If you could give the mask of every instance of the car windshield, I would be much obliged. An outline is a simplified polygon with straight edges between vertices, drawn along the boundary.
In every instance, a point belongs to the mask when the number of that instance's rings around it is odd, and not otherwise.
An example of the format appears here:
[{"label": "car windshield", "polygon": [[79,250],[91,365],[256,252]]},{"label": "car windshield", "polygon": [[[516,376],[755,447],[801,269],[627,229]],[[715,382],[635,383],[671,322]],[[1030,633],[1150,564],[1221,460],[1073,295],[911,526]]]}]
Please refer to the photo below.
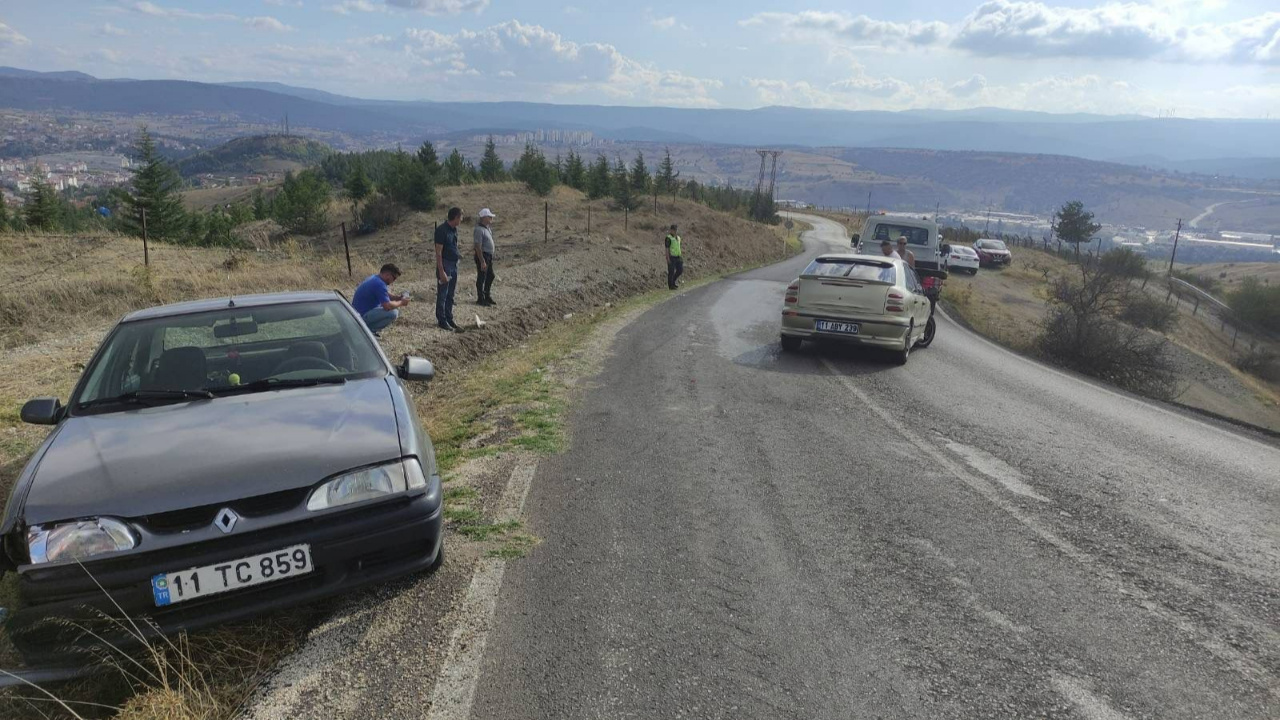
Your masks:
[{"label": "car windshield", "polygon": [[999,250],[1005,250],[1007,249],[1005,245],[1002,241],[990,239],[985,239],[977,242],[976,246],[984,249]]},{"label": "car windshield", "polygon": [[105,342],[86,371],[79,393],[72,398],[73,411],[103,412],[140,403],[151,404],[286,387],[338,382],[385,373],[385,364],[360,325],[340,301],[332,300],[219,310],[121,323]]},{"label": "car windshield", "polygon": [[839,258],[818,258],[811,262],[802,275],[816,277],[837,277],[881,283],[892,284],[896,283],[896,267],[890,262],[880,262]]},{"label": "car windshield", "polygon": [[929,232],[926,228],[922,228],[904,225],[888,224],[877,224],[872,240],[876,243],[886,240],[896,243],[899,236],[907,236],[908,245],[925,246],[929,245]]}]

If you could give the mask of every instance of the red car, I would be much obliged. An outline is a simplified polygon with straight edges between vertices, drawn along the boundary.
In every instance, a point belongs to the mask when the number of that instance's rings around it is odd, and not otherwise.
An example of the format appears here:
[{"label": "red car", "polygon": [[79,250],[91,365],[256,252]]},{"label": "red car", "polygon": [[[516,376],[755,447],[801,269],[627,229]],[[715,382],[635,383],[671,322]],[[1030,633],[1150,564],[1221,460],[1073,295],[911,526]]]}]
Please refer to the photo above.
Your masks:
[{"label": "red car", "polygon": [[1011,253],[1005,244],[1001,240],[983,238],[973,242],[973,249],[977,252],[980,267],[1005,267],[1011,263]]}]

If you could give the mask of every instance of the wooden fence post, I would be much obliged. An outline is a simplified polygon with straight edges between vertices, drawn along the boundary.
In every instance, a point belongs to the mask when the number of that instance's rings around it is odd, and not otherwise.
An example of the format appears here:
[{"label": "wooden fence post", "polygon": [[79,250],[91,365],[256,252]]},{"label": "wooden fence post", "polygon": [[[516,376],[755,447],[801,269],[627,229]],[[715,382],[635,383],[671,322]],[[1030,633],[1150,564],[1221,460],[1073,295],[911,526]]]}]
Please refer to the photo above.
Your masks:
[{"label": "wooden fence post", "polygon": [[146,211],[144,207],[141,211],[142,235],[144,250],[144,266],[149,267],[149,251],[148,234],[146,218]]},{"label": "wooden fence post", "polygon": [[544,242],[547,242],[549,238],[549,201],[544,201]]},{"label": "wooden fence post", "polygon": [[345,221],[341,223],[343,241],[344,243],[344,249],[349,279],[353,275],[351,259]]},{"label": "wooden fence post", "polygon": [[587,229],[586,231],[587,237],[590,237],[591,229],[591,205],[592,204],[588,203],[587,214]]}]

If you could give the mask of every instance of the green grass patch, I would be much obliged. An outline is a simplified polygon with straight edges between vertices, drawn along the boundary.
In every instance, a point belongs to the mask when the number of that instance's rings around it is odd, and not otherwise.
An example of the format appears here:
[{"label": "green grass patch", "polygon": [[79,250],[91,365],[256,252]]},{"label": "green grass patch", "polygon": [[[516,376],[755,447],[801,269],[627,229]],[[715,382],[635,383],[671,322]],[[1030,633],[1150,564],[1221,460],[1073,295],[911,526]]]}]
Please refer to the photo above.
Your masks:
[{"label": "green grass patch", "polygon": [[458,533],[472,540],[484,542],[512,532],[523,526],[517,520],[497,523],[490,523],[478,522],[459,525],[456,529]]},{"label": "green grass patch", "polygon": [[485,553],[487,557],[493,557],[508,560],[523,558],[538,544],[538,539],[531,535],[523,533],[510,533],[499,547],[490,549]]}]

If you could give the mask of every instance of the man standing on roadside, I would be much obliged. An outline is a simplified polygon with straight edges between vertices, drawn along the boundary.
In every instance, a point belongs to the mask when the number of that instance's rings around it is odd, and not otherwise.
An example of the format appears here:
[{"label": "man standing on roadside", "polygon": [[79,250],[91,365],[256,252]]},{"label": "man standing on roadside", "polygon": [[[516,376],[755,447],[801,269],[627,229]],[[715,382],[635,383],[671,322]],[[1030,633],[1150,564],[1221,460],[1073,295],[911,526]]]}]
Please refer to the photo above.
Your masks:
[{"label": "man standing on roadside", "polygon": [[669,233],[665,236],[665,244],[668,272],[668,286],[672,291],[678,287],[678,281],[683,273],[682,240],[677,233],[677,225],[671,224]]},{"label": "man standing on roadside", "polygon": [[408,306],[410,301],[407,293],[403,293],[392,298],[388,287],[396,281],[401,274],[400,270],[395,264],[385,263],[377,274],[371,275],[357,287],[352,297],[351,305],[361,317],[369,329],[375,336],[398,319],[399,309]]},{"label": "man standing on roadside", "polygon": [[909,267],[915,268],[915,255],[907,248],[908,239],[905,234],[899,234],[897,241],[897,254],[906,262]]},{"label": "man standing on roadside", "polygon": [[462,212],[460,208],[454,207],[449,209],[446,223],[437,226],[434,238],[434,244],[438,283],[436,302],[436,316],[439,328],[452,332],[462,332],[453,320],[453,305],[456,291],[459,255],[458,247],[457,228],[461,221]]},{"label": "man standing on roadside", "polygon": [[477,304],[484,306],[492,306],[496,304],[491,297],[491,287],[495,276],[493,268],[493,256],[495,248],[491,227],[493,219],[497,216],[488,208],[482,208],[478,214],[478,222],[473,232],[475,261],[477,270]]},{"label": "man standing on roadside", "polygon": [[881,241],[880,247],[883,255],[895,259],[902,259],[902,257],[894,250],[893,243],[887,239]]}]

